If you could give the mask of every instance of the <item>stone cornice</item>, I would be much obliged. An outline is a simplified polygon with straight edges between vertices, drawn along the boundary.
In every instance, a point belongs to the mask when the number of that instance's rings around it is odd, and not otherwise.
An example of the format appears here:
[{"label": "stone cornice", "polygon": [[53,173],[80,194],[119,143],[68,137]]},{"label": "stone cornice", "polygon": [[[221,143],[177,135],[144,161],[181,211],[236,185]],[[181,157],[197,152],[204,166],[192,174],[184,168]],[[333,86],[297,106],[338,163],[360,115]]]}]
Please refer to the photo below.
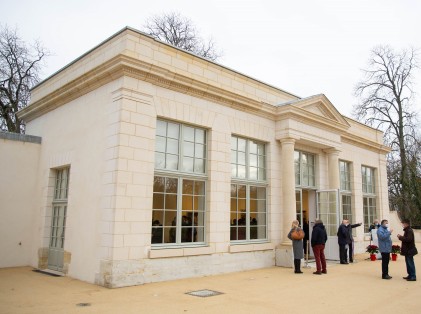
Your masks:
[{"label": "stone cornice", "polygon": [[387,154],[391,151],[390,147],[368,140],[359,136],[358,136],[348,133],[344,134],[342,134],[341,137],[342,142],[361,147],[382,154]]},{"label": "stone cornice", "polygon": [[123,55],[119,55],[65,85],[20,111],[17,115],[26,122],[30,121],[103,85],[120,77],[126,76],[149,82],[155,85],[193,96],[206,99],[243,111],[248,111],[260,116],[272,116],[276,108],[259,100],[237,94],[215,86],[184,76],[155,65],[148,63]]},{"label": "stone cornice", "polygon": [[[18,114],[19,118],[27,122],[40,116],[108,83],[124,76],[131,77],[182,93],[209,100],[242,111],[246,111],[257,116],[265,117],[277,121],[291,119],[327,130],[341,135],[343,140],[384,153],[390,150],[385,146],[348,133],[349,125],[345,119],[332,119],[332,114],[325,118],[301,107],[310,105],[310,100],[300,102],[300,107],[292,104],[278,107],[262,102],[256,98],[247,97],[189,77],[184,76],[156,65],[150,64],[128,56],[120,54],[88,72],[71,81],[23,109]],[[317,98],[313,100],[316,105],[320,105],[324,98]],[[334,112],[333,117],[338,114]]]}]

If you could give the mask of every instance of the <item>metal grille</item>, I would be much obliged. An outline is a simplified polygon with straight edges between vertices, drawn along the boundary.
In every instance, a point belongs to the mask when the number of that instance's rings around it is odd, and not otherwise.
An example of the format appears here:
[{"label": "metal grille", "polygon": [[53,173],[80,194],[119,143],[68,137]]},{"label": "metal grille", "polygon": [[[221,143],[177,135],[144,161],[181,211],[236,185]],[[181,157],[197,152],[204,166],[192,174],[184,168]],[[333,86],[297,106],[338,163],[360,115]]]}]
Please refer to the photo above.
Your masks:
[{"label": "metal grille", "polygon": [[219,295],[224,293],[216,291],[205,289],[202,290],[200,290],[188,292],[186,294],[199,297],[209,297]]}]

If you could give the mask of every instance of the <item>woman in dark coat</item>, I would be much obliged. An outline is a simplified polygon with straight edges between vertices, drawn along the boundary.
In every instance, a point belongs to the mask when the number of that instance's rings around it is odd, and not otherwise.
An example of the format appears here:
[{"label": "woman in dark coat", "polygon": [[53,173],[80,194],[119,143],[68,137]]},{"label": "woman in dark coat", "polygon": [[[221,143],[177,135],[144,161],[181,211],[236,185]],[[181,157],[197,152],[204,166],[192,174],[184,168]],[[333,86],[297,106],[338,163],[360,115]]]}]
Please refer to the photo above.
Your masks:
[{"label": "woman in dark coat", "polygon": [[302,239],[298,240],[296,240],[291,237],[291,233],[295,230],[303,230],[299,227],[299,223],[298,220],[294,220],[292,223],[291,229],[289,233],[288,234],[288,238],[293,241],[292,242],[294,259],[294,264],[295,268],[294,272],[298,274],[302,274],[303,273],[300,268],[301,266],[301,260],[304,256],[303,249],[303,241]]}]

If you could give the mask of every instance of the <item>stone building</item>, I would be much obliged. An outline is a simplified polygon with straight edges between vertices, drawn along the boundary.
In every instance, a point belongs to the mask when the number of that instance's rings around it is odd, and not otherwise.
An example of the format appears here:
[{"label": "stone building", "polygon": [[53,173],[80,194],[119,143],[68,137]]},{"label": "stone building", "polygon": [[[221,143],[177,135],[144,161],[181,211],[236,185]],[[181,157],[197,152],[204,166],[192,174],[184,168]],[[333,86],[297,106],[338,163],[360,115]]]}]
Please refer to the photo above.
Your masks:
[{"label": "stone building", "polygon": [[328,258],[338,259],[336,232],[340,220],[345,216],[353,222],[364,222],[364,228],[357,228],[355,236],[356,252],[362,252],[367,243],[366,231],[371,221],[389,214],[385,157],[389,149],[383,145],[382,133],[340,114],[324,94],[302,98],[205,59],[156,40],[134,29],[124,28],[33,88],[32,103],[18,114],[26,123],[26,130],[36,141],[21,141],[3,135],[1,145],[11,153],[0,156],[1,164],[6,165],[8,158],[19,155],[23,158],[8,165],[7,178],[28,178],[23,185],[2,189],[2,230],[9,236],[0,238],[0,247],[14,253],[1,263],[0,267],[26,265],[58,271],[75,278],[109,287],[119,287],[180,278],[209,275],[272,266],[292,266],[291,242],[286,237],[293,219],[311,222],[320,217],[327,227],[329,238],[326,251]]}]

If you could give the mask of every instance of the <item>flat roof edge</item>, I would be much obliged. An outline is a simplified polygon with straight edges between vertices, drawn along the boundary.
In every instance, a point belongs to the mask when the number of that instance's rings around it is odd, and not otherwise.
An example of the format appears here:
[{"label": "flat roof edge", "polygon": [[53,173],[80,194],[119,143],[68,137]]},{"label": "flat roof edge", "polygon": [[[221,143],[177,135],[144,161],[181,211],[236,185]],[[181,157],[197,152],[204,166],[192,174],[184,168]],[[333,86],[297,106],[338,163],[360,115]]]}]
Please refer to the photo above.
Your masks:
[{"label": "flat roof edge", "polygon": [[42,140],[42,138],[37,136],[23,134],[7,132],[0,132],[0,139],[12,140],[13,141],[27,142],[32,143],[41,144]]}]

